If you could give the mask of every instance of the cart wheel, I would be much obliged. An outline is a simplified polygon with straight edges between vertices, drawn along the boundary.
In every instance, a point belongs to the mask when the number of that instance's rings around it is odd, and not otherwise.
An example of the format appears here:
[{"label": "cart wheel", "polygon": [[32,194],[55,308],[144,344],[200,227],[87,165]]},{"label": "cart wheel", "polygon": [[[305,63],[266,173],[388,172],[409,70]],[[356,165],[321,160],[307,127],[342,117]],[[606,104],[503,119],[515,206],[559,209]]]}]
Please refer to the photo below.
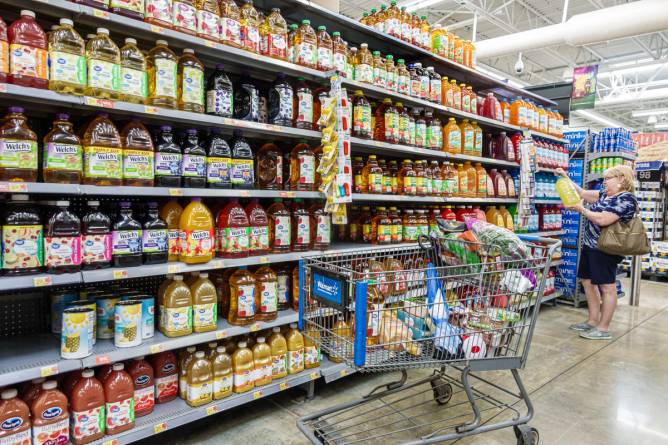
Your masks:
[{"label": "cart wheel", "polygon": [[452,396],[452,387],[450,383],[443,383],[443,380],[438,379],[436,380],[431,380],[431,384],[435,401],[439,404],[443,405],[447,404],[450,400]]},{"label": "cart wheel", "polygon": [[538,445],[539,441],[539,434],[536,428],[525,425],[515,426],[514,431],[517,438],[517,445]]}]

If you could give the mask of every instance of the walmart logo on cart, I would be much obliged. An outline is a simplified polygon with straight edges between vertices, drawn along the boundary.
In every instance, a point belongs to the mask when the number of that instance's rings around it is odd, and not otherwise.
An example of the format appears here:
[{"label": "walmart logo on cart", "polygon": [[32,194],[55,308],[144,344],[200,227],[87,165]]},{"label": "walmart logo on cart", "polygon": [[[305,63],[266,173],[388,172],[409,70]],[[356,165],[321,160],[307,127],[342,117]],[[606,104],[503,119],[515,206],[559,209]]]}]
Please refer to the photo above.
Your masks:
[{"label": "walmart logo on cart", "polygon": [[314,284],[313,291],[316,296],[335,302],[340,303],[342,298],[342,293],[341,282],[342,281],[315,273],[313,274]]}]

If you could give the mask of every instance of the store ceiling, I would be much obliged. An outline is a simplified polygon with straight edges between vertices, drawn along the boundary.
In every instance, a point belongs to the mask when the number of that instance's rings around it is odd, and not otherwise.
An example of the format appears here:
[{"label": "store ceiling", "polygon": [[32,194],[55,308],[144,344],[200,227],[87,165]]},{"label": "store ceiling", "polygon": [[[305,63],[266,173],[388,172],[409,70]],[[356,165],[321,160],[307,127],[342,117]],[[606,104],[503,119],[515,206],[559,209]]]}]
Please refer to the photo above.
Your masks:
[{"label": "store ceiling", "polygon": [[[498,74],[528,85],[538,85],[569,80],[574,66],[599,64],[599,72],[604,74],[599,76],[599,88],[595,113],[625,126],[645,131],[660,131],[647,116],[634,117],[633,113],[642,110],[668,108],[668,29],[664,32],[637,36],[601,43],[582,46],[563,45],[527,51],[522,54],[525,69],[520,75],[515,72],[518,53],[482,59],[478,62],[496,70]],[[628,0],[430,0],[428,6],[417,9],[419,14],[428,16],[430,23],[439,22],[466,39],[472,39],[474,16],[477,16],[476,40],[479,41],[560,23],[564,13],[564,4],[568,2],[567,17],[600,9],[633,2]],[[390,1],[368,0],[341,0],[341,13],[354,18],[360,18],[362,13]],[[572,125],[600,127],[610,126],[611,122],[606,123],[587,117],[574,115]],[[399,0],[399,5],[424,4],[426,0]],[[664,119],[668,125],[668,114],[656,116],[659,124]]]}]

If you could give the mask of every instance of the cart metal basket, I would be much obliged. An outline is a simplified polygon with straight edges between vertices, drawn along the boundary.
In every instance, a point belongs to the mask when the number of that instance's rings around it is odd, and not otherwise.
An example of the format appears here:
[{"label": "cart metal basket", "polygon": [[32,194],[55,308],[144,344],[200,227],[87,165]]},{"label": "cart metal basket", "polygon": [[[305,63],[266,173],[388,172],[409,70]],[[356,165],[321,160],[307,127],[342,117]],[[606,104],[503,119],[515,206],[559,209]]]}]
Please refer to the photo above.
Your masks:
[{"label": "cart metal basket", "polygon": [[[402,371],[400,380],[377,388],[360,400],[340,405],[299,419],[298,426],[314,444],[388,443],[436,443],[513,425],[519,444],[537,444],[538,432],[526,425],[533,415],[533,408],[517,371],[525,365],[552,255],[560,242],[549,238],[525,237],[525,248],[511,251],[492,245],[468,242],[455,234],[421,243],[417,246],[354,252],[346,255],[331,254],[303,259],[300,270],[300,328],[332,361],[345,363],[361,372]],[[518,395],[470,371],[510,370],[519,390]],[[409,383],[406,369],[435,368],[433,374]],[[488,423],[503,410],[515,413],[510,420]],[[436,404],[454,408],[450,416],[434,410]],[[522,415],[516,405],[523,401],[528,412]]]}]

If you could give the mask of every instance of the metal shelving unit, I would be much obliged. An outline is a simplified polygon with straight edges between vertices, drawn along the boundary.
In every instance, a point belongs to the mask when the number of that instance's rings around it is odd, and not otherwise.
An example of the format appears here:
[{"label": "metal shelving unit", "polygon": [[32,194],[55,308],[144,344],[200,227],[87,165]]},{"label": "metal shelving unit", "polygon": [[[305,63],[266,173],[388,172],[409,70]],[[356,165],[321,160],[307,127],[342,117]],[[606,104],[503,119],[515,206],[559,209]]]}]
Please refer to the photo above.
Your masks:
[{"label": "metal shelving unit", "polygon": [[424,196],[396,195],[370,194],[355,193],[353,196],[353,201],[367,201],[390,202],[408,202],[431,203],[469,203],[473,204],[477,203],[482,204],[486,203],[490,204],[513,203],[517,202],[517,198],[482,198],[448,197]]},{"label": "metal shelving unit", "polygon": [[530,136],[534,136],[550,140],[556,142],[562,143],[566,143],[569,141],[568,140],[562,137],[560,137],[541,132],[538,131],[525,129],[525,134],[529,135]]},{"label": "metal shelving unit", "polygon": [[619,151],[617,152],[597,152],[588,154],[588,160],[591,161],[595,159],[601,158],[614,157],[618,157],[627,160],[635,161],[637,156],[635,153],[631,153],[623,151]]},{"label": "metal shelving unit", "polygon": [[551,198],[542,198],[540,199],[535,199],[535,204],[548,204],[561,205],[561,202],[559,198],[549,199]]}]

